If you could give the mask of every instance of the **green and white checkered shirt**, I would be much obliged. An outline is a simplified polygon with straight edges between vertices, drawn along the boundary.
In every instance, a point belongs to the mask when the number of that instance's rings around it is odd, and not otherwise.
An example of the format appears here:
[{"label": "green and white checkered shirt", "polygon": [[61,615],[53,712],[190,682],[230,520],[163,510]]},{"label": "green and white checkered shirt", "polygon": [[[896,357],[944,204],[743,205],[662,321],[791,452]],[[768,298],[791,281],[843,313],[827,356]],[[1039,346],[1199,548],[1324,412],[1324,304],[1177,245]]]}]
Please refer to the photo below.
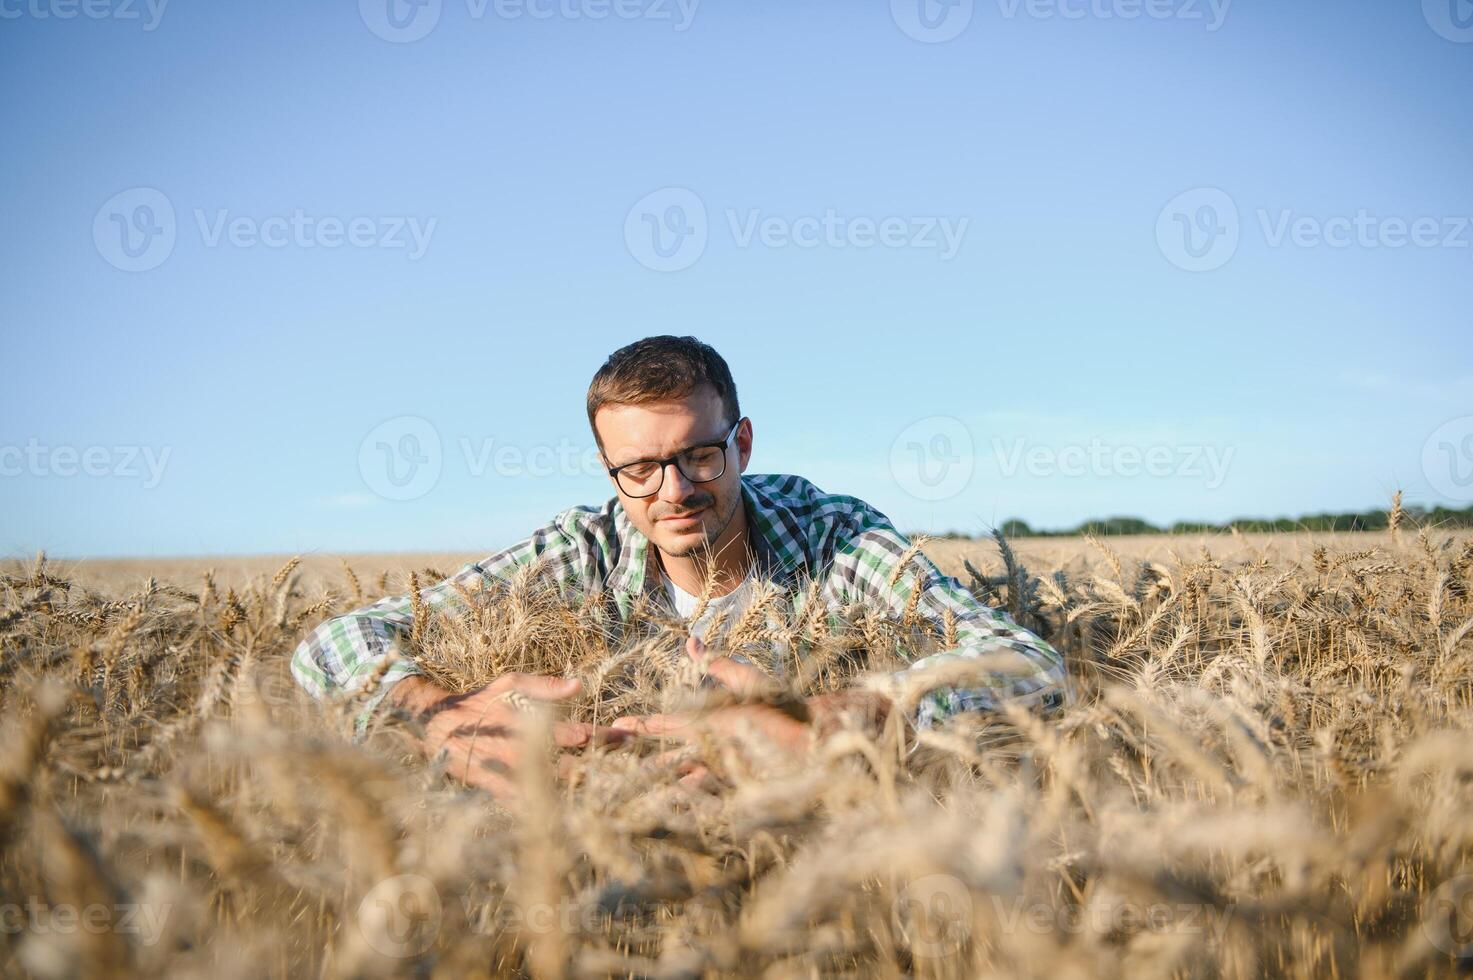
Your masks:
[{"label": "green and white checkered shirt", "polygon": [[[1054,648],[1003,613],[980,602],[956,579],[944,575],[925,555],[917,553],[898,573],[895,568],[910,544],[882,514],[856,497],[825,493],[803,478],[790,475],[743,475],[741,485],[757,572],[795,595],[804,581],[819,578],[824,606],[834,612],[859,603],[897,618],[903,613],[913,588],[924,588],[914,612],[942,628],[947,610],[953,615],[956,647],[911,662],[907,672],[933,667],[948,659],[1010,652],[1029,669],[1010,670],[991,687],[935,687],[919,702],[914,720],[922,729],[961,712],[994,710],[1003,699],[1047,711],[1064,704],[1067,684],[1062,658]],[[426,607],[450,613],[462,600],[456,589],[509,578],[516,569],[537,559],[562,591],[609,597],[620,618],[627,619],[638,595],[659,608],[669,607],[658,564],[652,562],[649,539],[633,525],[617,496],[598,509],[585,505],[565,510],[525,540],[459,570],[450,579],[420,590]],[[291,668],[296,680],[315,697],[345,695],[364,683],[391,653],[404,653],[414,620],[408,595],[390,597],[325,622],[306,637],[294,653]],[[421,670],[403,655],[387,669],[359,719],[361,728],[393,682]]]}]

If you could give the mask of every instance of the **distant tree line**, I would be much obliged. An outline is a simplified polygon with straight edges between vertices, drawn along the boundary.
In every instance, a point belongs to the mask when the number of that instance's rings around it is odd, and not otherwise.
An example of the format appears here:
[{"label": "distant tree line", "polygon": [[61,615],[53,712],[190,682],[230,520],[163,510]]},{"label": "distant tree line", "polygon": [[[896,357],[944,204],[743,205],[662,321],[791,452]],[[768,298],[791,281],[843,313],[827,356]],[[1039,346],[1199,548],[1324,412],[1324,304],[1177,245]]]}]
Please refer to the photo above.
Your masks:
[{"label": "distant tree line", "polygon": [[[1022,519],[1010,518],[998,526],[1006,537],[1046,537],[1090,534],[1102,536],[1172,533],[1226,532],[1232,529],[1249,532],[1318,531],[1365,531],[1386,530],[1390,524],[1387,510],[1368,510],[1361,512],[1309,514],[1296,518],[1239,518],[1220,523],[1192,521],[1179,521],[1169,525],[1159,526],[1138,517],[1121,516],[1088,520],[1074,527],[1065,529],[1035,529]],[[1408,505],[1402,511],[1402,526],[1425,526],[1449,529],[1473,528],[1473,506],[1457,509],[1440,506],[1429,508]],[[931,537],[970,539],[978,535],[952,531]]]}]

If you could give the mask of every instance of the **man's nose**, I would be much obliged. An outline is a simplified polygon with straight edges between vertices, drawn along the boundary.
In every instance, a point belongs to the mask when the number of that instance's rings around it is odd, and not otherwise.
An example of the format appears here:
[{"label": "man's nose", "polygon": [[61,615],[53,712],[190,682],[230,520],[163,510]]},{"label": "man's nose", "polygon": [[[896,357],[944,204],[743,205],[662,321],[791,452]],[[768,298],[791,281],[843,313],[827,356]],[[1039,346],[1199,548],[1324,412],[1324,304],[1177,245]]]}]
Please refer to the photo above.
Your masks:
[{"label": "man's nose", "polygon": [[679,503],[690,495],[693,490],[693,486],[686,478],[677,465],[673,461],[666,465],[659,497],[662,501],[672,503]]}]

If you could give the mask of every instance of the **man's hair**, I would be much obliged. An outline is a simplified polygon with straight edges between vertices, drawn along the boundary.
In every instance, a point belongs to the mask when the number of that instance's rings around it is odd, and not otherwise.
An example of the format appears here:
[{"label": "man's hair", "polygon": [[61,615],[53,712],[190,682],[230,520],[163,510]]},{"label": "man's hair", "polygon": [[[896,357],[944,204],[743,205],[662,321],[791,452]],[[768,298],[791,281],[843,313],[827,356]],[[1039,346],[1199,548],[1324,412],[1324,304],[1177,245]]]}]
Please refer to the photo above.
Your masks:
[{"label": "man's hair", "polygon": [[595,415],[602,406],[613,404],[637,405],[686,397],[701,384],[709,384],[719,396],[729,424],[734,424],[740,416],[736,387],[726,362],[712,347],[691,336],[660,335],[639,340],[615,351],[595,374],[587,393],[588,420],[601,447],[601,439],[594,424]]}]

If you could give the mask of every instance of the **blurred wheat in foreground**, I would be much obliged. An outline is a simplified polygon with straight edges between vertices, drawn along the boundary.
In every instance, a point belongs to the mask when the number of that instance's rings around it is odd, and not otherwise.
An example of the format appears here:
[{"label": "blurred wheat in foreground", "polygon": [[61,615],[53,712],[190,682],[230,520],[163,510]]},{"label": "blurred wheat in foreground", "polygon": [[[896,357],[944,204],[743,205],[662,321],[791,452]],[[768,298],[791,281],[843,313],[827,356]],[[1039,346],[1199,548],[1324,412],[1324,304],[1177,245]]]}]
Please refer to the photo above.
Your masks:
[{"label": "blurred wheat in foreground", "polygon": [[[5,733],[0,761],[0,917],[5,973],[44,976],[772,976],[1069,977],[1446,976],[1473,966],[1473,634],[1473,545],[1466,536],[1398,527],[1377,536],[1167,539],[1153,558],[1124,558],[1101,541],[1074,542],[1054,567],[1025,569],[1004,541],[967,551],[972,588],[1066,651],[1078,697],[1059,720],[1017,714],[919,736],[894,723],[877,737],[840,731],[796,766],[739,737],[598,751],[560,779],[539,754],[520,777],[525,802],[514,813],[450,781],[418,758],[394,720],[353,742],[350,703],[337,710],[303,699],[287,673],[287,657],[307,628],[376,596],[353,573],[308,575],[295,561],[240,588],[204,581],[104,589],[44,560],[7,565],[0,581],[0,645]],[[502,589],[467,595],[468,615],[420,621],[410,652],[443,684],[467,690],[508,669],[577,675],[586,683],[574,715],[589,721],[710,699],[681,653],[684,624],[646,615],[627,629],[549,595],[527,576]],[[946,630],[851,608],[838,618],[787,615],[772,601],[723,633],[800,694],[843,687],[895,663],[897,650],[938,648]],[[671,749],[715,773],[713,790],[682,786]]]}]

